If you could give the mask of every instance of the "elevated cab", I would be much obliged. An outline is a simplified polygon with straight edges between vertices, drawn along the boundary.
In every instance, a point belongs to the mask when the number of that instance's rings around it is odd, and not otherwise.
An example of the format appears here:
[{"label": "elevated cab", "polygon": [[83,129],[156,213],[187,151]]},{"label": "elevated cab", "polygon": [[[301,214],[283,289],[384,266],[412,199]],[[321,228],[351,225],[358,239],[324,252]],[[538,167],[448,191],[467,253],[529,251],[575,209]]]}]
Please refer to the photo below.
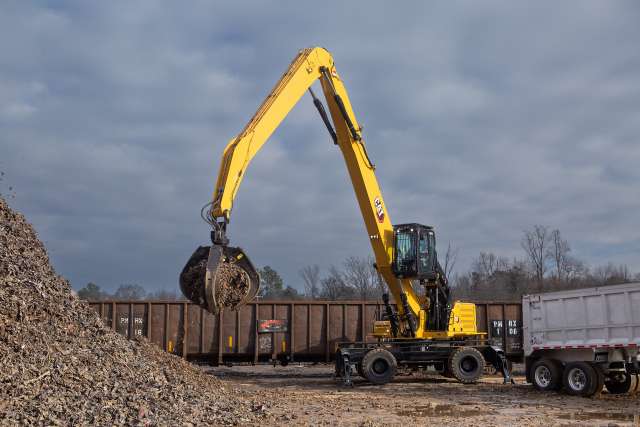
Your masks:
[{"label": "elevated cab", "polygon": [[403,279],[426,280],[434,280],[436,276],[437,263],[435,233],[432,227],[414,223],[407,224],[393,225],[394,237],[392,271],[397,278]]}]

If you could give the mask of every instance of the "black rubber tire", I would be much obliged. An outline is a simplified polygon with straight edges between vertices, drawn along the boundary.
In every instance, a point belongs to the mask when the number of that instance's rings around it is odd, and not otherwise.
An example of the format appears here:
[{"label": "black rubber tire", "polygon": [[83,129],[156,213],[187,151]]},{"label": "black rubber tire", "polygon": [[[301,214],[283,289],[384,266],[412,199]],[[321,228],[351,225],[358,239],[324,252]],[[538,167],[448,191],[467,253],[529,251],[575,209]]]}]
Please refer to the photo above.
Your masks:
[{"label": "black rubber tire", "polygon": [[[541,391],[554,391],[560,389],[562,386],[562,367],[557,361],[549,359],[539,359],[531,365],[531,381],[535,388]],[[539,371],[537,376],[536,371]]]},{"label": "black rubber tire", "polygon": [[385,384],[391,381],[395,375],[397,368],[397,362],[392,353],[383,348],[375,348],[366,353],[361,362],[361,368],[363,376],[370,382],[377,385]]},{"label": "black rubber tire", "polygon": [[441,373],[441,375],[447,378],[453,378],[453,375],[449,369],[448,364],[449,363],[447,363]]},{"label": "black rubber tire", "polygon": [[593,385],[593,389],[591,390],[590,395],[600,395],[603,390],[605,381],[605,377],[603,369],[599,365],[595,363],[591,363],[591,367],[592,366],[596,374],[596,380]]},{"label": "black rubber tire", "polygon": [[604,383],[607,390],[611,394],[617,394],[634,393],[638,385],[638,380],[636,374],[631,374],[627,372],[613,372],[606,377]]},{"label": "black rubber tire", "polygon": [[563,372],[563,383],[565,391],[570,395],[587,397],[593,395],[597,387],[598,379],[598,375],[594,367],[590,364],[586,362],[571,362],[566,365]]},{"label": "black rubber tire", "polygon": [[448,367],[450,373],[460,382],[464,384],[471,384],[477,382],[482,376],[484,372],[485,362],[484,358],[478,350],[472,347],[458,347],[450,357]]}]

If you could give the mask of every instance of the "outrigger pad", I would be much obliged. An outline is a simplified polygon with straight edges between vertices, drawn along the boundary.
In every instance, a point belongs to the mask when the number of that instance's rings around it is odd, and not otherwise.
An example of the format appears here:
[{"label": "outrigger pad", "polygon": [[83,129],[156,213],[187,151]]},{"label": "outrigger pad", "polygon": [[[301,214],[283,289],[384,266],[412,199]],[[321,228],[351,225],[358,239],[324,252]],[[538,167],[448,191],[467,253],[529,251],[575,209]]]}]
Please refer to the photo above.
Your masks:
[{"label": "outrigger pad", "polygon": [[183,270],[180,277],[180,284],[182,292],[188,299],[215,314],[222,308],[236,309],[254,299],[259,289],[259,275],[246,255],[241,248],[218,245],[213,245],[209,247],[199,247],[194,253]]},{"label": "outrigger pad", "polygon": [[501,348],[492,346],[486,346],[482,351],[484,358],[494,366],[498,373],[502,373],[503,377],[503,384],[515,384],[515,382],[511,375],[506,357],[504,352]]}]

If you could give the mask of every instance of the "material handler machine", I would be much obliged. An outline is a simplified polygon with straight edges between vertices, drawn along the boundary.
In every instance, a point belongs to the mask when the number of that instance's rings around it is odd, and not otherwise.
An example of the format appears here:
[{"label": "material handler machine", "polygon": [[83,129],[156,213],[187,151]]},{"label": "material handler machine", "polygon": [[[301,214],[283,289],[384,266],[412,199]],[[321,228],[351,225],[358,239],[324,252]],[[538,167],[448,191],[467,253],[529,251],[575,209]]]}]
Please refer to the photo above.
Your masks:
[{"label": "material handler machine", "polygon": [[[377,270],[392,294],[384,294],[385,315],[374,323],[373,333],[378,342],[352,342],[338,344],[336,356],[336,374],[350,385],[353,370],[373,383],[384,384],[392,379],[398,366],[420,368],[429,366],[464,383],[472,383],[479,379],[487,361],[503,372],[506,382],[509,373],[501,351],[488,345],[484,334],[477,331],[475,304],[450,301],[450,290],[444,273],[437,259],[434,227],[415,223],[392,225],[375,174],[375,166],[367,152],[360,125],[356,119],[342,79],[337,72],[333,58],[327,50],[318,47],[301,50],[289,67],[240,134],[231,140],[224,150],[212,201],[203,208],[202,216],[211,226],[211,246],[199,247],[191,257],[180,276],[181,289],[187,298],[214,313],[223,307],[236,307],[253,299],[258,291],[260,279],[250,260],[241,248],[230,246],[226,232],[231,216],[233,202],[249,163],[302,96],[308,92],[334,143],[342,152],[375,256]],[[329,113],[310,87],[319,80]]]}]

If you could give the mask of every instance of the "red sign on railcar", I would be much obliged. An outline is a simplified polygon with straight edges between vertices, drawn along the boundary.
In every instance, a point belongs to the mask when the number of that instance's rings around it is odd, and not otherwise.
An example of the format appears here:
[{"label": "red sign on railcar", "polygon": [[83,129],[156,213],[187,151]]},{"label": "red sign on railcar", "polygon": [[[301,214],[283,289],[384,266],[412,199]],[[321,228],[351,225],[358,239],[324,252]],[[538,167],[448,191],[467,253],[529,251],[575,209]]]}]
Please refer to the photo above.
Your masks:
[{"label": "red sign on railcar", "polygon": [[267,319],[265,320],[258,320],[258,333],[284,332],[288,332],[288,323],[286,319]]}]

